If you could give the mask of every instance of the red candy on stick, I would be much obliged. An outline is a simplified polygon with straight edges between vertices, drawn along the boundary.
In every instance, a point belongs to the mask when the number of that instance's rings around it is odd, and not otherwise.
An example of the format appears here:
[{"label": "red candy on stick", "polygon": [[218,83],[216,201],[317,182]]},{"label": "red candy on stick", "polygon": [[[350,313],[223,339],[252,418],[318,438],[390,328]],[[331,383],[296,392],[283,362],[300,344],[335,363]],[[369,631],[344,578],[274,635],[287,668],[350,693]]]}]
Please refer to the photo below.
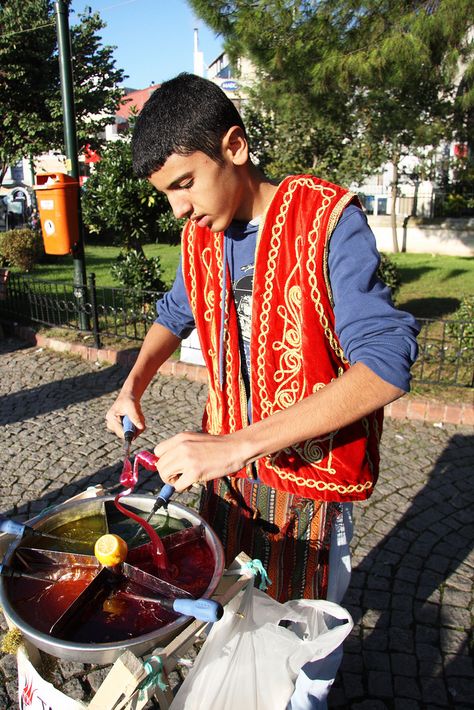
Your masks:
[{"label": "red candy on stick", "polygon": [[140,464],[148,471],[156,471],[156,464],[159,458],[150,452],[145,450],[137,453],[134,460],[133,467],[128,459],[125,460],[122,472],[120,478],[120,483],[127,489],[123,492],[118,494],[114,500],[115,505],[120,512],[126,516],[136,521],[145,531],[149,537],[151,542],[151,549],[155,565],[163,571],[169,571],[169,565],[165,549],[159,536],[153,527],[145,520],[131,511],[127,509],[119,502],[121,498],[131,494],[138,481],[138,468]]}]

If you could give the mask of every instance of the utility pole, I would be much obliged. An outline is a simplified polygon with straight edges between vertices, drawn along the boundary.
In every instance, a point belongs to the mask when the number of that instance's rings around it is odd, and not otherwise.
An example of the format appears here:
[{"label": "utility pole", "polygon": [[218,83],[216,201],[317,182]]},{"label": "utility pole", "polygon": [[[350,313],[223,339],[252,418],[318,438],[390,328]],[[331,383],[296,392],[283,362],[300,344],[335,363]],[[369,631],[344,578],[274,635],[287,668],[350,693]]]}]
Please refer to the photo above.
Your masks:
[{"label": "utility pole", "polygon": [[[79,183],[79,170],[73,83],[71,48],[68,12],[68,7],[65,0],[55,0],[56,25],[57,29],[61,92],[63,112],[65,148],[67,160],[67,172]],[[83,225],[80,192],[78,188],[78,240],[72,247],[74,270],[74,295],[78,305],[79,317],[79,325],[81,330],[89,330],[89,319],[85,308],[87,292]]]}]

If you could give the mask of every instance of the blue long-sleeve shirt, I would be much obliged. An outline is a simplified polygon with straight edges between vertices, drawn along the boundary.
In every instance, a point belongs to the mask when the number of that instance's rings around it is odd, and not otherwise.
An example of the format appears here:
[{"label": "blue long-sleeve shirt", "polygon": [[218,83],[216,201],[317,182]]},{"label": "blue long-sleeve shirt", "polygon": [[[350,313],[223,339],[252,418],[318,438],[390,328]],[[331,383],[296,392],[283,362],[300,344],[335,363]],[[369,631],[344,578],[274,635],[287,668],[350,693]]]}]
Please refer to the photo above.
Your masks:
[{"label": "blue long-sleeve shirt", "polygon": [[[335,329],[345,355],[350,363],[362,362],[383,379],[404,390],[409,391],[410,368],[416,358],[417,352],[416,336],[420,330],[413,316],[394,307],[391,298],[390,289],[377,278],[379,259],[374,236],[362,211],[354,205],[349,205],[344,211],[330,239],[328,261],[329,279],[334,301]],[[225,233],[225,250],[240,322],[243,345],[243,365],[249,361],[249,304],[258,226],[258,220],[246,224],[233,222]],[[181,339],[187,337],[195,326],[185,286],[180,262],[172,289],[157,303],[157,321]],[[244,370],[244,378],[249,377]]]}]

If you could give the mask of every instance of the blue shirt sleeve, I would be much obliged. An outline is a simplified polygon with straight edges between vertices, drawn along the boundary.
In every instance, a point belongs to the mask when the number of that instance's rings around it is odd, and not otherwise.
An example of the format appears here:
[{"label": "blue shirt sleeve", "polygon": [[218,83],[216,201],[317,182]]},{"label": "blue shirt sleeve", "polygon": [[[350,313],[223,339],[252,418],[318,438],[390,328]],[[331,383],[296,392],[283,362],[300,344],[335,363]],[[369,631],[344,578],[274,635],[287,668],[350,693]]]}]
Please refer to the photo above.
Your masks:
[{"label": "blue shirt sleeve", "polygon": [[350,204],[344,211],[330,239],[328,262],[329,276],[334,300],[335,328],[343,350],[350,363],[362,362],[384,380],[406,391],[410,388],[410,368],[417,356],[417,346],[416,337],[420,329],[413,316],[395,308],[392,302],[390,289],[379,280],[377,273],[380,260],[374,236],[361,209]]},{"label": "blue shirt sleeve", "polygon": [[192,313],[184,283],[182,268],[182,263],[180,259],[175,278],[172,288],[156,303],[157,317],[155,322],[161,324],[179,338],[184,339],[190,335],[195,326],[194,317]]}]

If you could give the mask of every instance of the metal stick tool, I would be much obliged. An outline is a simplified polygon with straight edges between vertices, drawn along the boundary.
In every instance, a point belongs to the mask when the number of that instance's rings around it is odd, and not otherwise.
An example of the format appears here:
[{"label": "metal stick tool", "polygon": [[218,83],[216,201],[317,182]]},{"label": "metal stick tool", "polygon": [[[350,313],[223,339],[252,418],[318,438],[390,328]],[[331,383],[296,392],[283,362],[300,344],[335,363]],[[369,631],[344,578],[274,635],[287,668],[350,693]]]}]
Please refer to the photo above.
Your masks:
[{"label": "metal stick tool", "polygon": [[17,536],[21,538],[25,535],[36,537],[47,538],[62,542],[75,543],[79,542],[80,543],[91,544],[85,541],[43,532],[32,527],[26,524],[20,523],[0,515],[0,532],[1,532]]},{"label": "metal stick tool", "polygon": [[[147,523],[148,523],[156,512],[162,507],[167,507],[169,500],[175,491],[174,487],[168,484],[165,484],[160,491],[149,514],[145,519]],[[126,414],[122,419],[122,423],[124,435],[124,456],[128,461],[130,454],[131,442],[132,442],[137,429]],[[140,527],[128,542],[130,546],[138,537],[141,531]]]}]

